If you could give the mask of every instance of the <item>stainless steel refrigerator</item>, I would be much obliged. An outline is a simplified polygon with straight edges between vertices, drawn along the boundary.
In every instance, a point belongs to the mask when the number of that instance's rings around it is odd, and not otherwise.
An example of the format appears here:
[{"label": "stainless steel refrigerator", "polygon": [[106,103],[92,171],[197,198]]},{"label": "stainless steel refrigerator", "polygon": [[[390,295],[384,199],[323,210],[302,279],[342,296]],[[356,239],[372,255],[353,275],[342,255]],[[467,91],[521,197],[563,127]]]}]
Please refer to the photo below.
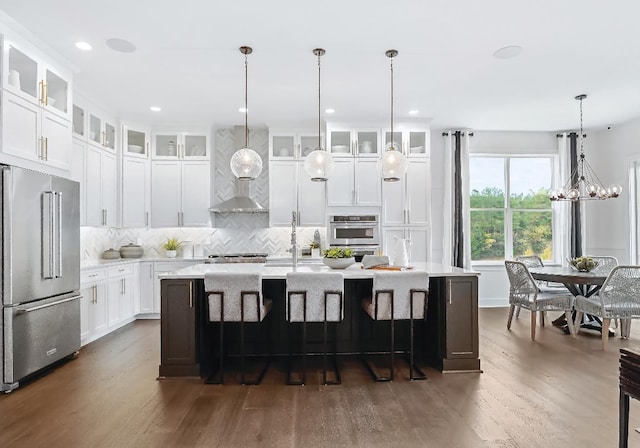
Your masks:
[{"label": "stainless steel refrigerator", "polygon": [[0,391],[8,392],[18,387],[20,380],[52,363],[77,352],[80,347],[80,240],[79,217],[79,183],[70,180],[12,166],[0,165],[0,196],[2,217],[0,247],[2,270],[0,280],[2,315],[0,336],[2,379]]}]

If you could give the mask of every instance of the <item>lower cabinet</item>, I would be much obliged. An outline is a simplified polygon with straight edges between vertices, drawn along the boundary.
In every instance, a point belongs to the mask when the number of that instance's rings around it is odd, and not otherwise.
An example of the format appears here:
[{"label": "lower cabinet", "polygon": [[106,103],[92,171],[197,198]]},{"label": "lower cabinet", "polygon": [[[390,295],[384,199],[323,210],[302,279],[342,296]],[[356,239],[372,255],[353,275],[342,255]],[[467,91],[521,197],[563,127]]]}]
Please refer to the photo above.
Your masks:
[{"label": "lower cabinet", "polygon": [[446,282],[444,304],[446,320],[445,325],[445,352],[443,370],[480,370],[479,351],[478,320],[478,288],[477,277],[473,276],[467,277],[447,277]]},{"label": "lower cabinet", "polygon": [[150,314],[160,312],[154,306],[154,286],[155,282],[154,271],[154,262],[140,262],[139,269],[139,314]]},{"label": "lower cabinet", "polygon": [[172,280],[161,280],[161,363],[159,369],[159,376],[199,376],[199,368],[197,356],[196,333],[196,293],[195,280]]},{"label": "lower cabinet", "polygon": [[81,271],[81,343],[84,345],[103,336],[108,333],[134,320],[135,299],[134,292],[134,286],[137,282],[135,264],[124,264],[107,268],[89,269]]},{"label": "lower cabinet", "polygon": [[182,268],[183,268],[200,263],[202,262],[197,260],[189,261],[185,260],[181,261],[154,262],[153,296],[153,309],[152,313],[156,314],[161,312],[161,289],[160,280],[158,279],[158,275],[164,273],[172,272]]}]

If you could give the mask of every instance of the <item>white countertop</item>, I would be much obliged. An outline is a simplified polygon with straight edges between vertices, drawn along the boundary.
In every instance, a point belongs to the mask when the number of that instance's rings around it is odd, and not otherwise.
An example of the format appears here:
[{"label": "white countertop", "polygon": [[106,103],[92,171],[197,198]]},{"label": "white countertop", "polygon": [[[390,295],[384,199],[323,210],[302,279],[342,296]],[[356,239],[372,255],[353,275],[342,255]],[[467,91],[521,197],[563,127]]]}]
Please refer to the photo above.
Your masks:
[{"label": "white countertop", "polygon": [[188,258],[179,258],[157,257],[142,257],[140,258],[128,258],[106,259],[94,259],[81,261],[81,269],[88,269],[101,268],[124,264],[143,262],[184,262],[201,263],[205,261],[206,257]]},{"label": "white countertop", "polygon": [[[159,279],[203,279],[205,274],[211,272],[233,272],[252,273],[257,272],[261,273],[263,279],[285,279],[288,272],[294,272],[293,266],[272,266],[256,263],[230,263],[228,264],[196,264],[173,272],[160,274]],[[414,269],[425,271],[430,275],[436,277],[459,276],[478,276],[480,273],[465,269],[433,263],[415,263]],[[374,270],[361,269],[361,263],[357,263],[344,270],[335,270],[342,273],[346,279],[364,279],[373,277]],[[334,270],[324,265],[309,264],[297,267],[296,272],[330,272]]]}]

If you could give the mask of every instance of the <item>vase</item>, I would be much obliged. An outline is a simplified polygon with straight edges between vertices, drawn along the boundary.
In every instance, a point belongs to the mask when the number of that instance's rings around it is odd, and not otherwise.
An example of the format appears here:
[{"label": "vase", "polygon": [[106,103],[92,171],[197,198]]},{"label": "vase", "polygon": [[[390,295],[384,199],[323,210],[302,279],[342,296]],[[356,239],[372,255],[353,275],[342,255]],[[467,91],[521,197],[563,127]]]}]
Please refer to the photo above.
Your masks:
[{"label": "vase", "polygon": [[177,251],[175,250],[166,250],[166,257],[171,258],[175,258],[177,254]]},{"label": "vase", "polygon": [[320,248],[312,248],[311,251],[311,256],[314,258],[319,258],[321,257]]}]

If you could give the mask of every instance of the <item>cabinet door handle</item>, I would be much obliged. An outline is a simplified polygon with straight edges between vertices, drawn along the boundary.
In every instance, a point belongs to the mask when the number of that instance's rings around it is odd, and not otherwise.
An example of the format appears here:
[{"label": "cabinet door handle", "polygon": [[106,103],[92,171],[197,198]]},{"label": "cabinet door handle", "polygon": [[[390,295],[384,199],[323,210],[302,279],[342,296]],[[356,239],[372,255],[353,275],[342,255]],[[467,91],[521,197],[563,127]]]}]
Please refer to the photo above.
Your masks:
[{"label": "cabinet door handle", "polygon": [[44,82],[44,95],[45,105],[48,105],[48,95],[49,97],[48,90],[48,82]]},{"label": "cabinet door handle", "polygon": [[145,212],[145,226],[149,227],[149,212]]},{"label": "cabinet door handle", "polygon": [[449,280],[448,283],[448,293],[449,303],[451,306],[452,302],[452,293],[451,280]]},{"label": "cabinet door handle", "polygon": [[38,150],[38,154],[37,154],[39,159],[43,160],[43,155],[44,151],[43,147],[44,143],[44,137],[41,136],[39,139]]},{"label": "cabinet door handle", "polygon": [[96,277],[100,274],[92,274],[87,277],[91,278]]},{"label": "cabinet door handle", "polygon": [[181,224],[180,223],[180,216],[181,218],[180,213],[178,210],[177,214],[178,222],[178,228]]},{"label": "cabinet door handle", "polygon": [[152,279],[153,279],[153,265],[149,265],[149,278]]},{"label": "cabinet door handle", "polygon": [[46,100],[45,93],[45,86],[44,88],[45,82],[46,81],[42,80],[39,83],[40,91],[40,95],[39,102],[42,104],[46,104],[45,101]]},{"label": "cabinet door handle", "polygon": [[96,304],[97,302],[97,285],[93,285],[92,288],[92,303]]},{"label": "cabinet door handle", "polygon": [[145,150],[144,155],[147,156],[149,152],[149,142],[146,142],[145,146]]},{"label": "cabinet door handle", "polygon": [[193,308],[193,282],[189,282],[189,307],[192,308]]},{"label": "cabinet door handle", "polygon": [[359,204],[359,193],[356,189],[355,193],[355,197],[356,199],[355,203],[358,204]]},{"label": "cabinet door handle", "polygon": [[48,137],[45,137],[44,140],[44,160],[47,161],[48,159]]}]

